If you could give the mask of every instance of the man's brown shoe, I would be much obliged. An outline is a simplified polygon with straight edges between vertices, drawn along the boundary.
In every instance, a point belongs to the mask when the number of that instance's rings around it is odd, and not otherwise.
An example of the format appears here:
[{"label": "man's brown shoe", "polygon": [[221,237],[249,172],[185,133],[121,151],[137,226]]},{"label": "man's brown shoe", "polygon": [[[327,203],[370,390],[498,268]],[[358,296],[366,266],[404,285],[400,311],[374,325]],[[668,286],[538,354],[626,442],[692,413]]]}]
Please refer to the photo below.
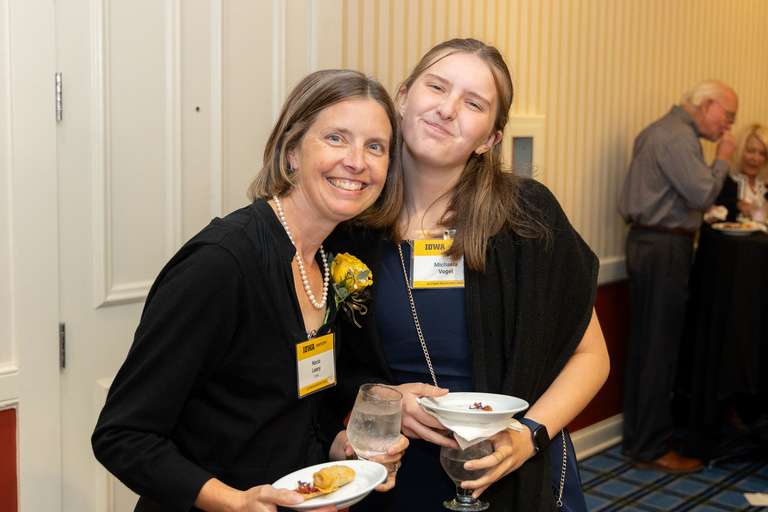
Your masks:
[{"label": "man's brown shoe", "polygon": [[675,474],[696,472],[702,469],[703,466],[701,460],[682,456],[673,451],[670,451],[662,457],[650,462],[629,461],[635,469],[644,470],[651,470]]}]

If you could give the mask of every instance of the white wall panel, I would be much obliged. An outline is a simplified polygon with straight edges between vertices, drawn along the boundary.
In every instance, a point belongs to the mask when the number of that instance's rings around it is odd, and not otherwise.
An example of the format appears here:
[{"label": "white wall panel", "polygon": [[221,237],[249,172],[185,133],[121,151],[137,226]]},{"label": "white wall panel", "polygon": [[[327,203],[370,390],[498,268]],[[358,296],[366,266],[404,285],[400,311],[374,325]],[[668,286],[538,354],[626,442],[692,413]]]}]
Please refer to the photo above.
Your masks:
[{"label": "white wall panel", "polygon": [[[261,166],[264,145],[288,91],[310,71],[323,67],[341,67],[341,0],[265,0],[258,2],[211,0],[118,2],[95,0],[93,51],[94,102],[93,109],[98,120],[93,142],[95,167],[94,188],[96,233],[103,235],[94,241],[97,306],[143,300],[160,267],[178,247],[206,224],[212,216],[222,215],[247,203],[246,188]],[[366,39],[366,47],[387,46],[387,40]],[[367,27],[377,26],[374,15],[367,22]]]},{"label": "white wall panel", "polygon": [[158,2],[147,0],[126,3],[105,0],[93,3],[92,60],[94,128],[92,145],[94,168],[94,221],[96,225],[94,243],[95,301],[98,306],[143,300],[159,268],[181,240],[181,194],[179,36],[180,13],[177,1]]},{"label": "white wall panel", "polygon": [[222,169],[221,158],[222,146],[221,129],[222,5],[221,0],[184,0],[181,4],[180,42],[181,52],[181,102],[181,185],[180,204],[182,224],[179,243],[188,240],[210,221],[211,217],[222,215]]},{"label": "white wall panel", "polygon": [[[344,25],[341,13],[343,13],[343,0],[312,0],[313,7],[315,14],[314,19],[316,24],[313,30],[313,39],[311,44],[316,48],[316,69],[333,69],[342,67],[343,57],[345,49],[342,38],[344,33]],[[335,37],[328,37],[329,34],[335,34]],[[395,7],[396,1],[391,6]]]},{"label": "white wall panel", "polygon": [[[277,104],[282,103],[285,80],[285,68],[283,60],[288,58],[284,48],[282,27],[284,16],[276,17],[276,9],[282,9],[277,0],[255,2],[247,1],[223,2],[223,33],[222,104],[223,177],[224,181],[223,211],[228,212],[247,203],[245,192],[250,182],[261,166],[263,149],[271,127],[277,115]],[[292,30],[303,31],[305,27],[292,27]]]}]

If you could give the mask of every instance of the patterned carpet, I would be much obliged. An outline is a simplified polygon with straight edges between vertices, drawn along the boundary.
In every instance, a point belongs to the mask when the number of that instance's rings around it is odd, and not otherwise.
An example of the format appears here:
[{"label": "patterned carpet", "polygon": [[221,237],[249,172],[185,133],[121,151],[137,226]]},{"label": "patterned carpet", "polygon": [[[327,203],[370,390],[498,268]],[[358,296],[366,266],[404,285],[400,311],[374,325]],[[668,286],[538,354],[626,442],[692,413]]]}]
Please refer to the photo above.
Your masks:
[{"label": "patterned carpet", "polygon": [[628,511],[694,511],[703,512],[766,511],[768,508],[750,506],[743,493],[768,493],[768,459],[765,452],[754,451],[747,457],[721,462],[711,468],[705,467],[701,472],[685,475],[670,475],[654,471],[638,471],[630,466],[627,458],[620,455],[620,446],[616,445],[607,450],[580,461],[579,465],[588,507],[591,512]]}]

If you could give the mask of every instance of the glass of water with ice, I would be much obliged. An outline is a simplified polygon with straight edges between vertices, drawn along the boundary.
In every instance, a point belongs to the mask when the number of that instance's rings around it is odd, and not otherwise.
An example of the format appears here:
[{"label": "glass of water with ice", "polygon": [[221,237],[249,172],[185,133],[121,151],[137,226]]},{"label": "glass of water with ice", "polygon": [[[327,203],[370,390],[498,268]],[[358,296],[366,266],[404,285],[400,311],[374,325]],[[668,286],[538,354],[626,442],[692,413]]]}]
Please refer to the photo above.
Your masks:
[{"label": "glass of water with ice", "polygon": [[401,410],[402,394],[395,389],[382,384],[369,383],[360,386],[347,428],[348,439],[358,457],[362,459],[367,459],[372,456],[384,454],[390,446],[394,445],[399,439],[401,427]]},{"label": "glass of water with ice", "polygon": [[476,480],[488,472],[490,468],[468,470],[464,468],[464,464],[468,461],[482,458],[494,452],[493,444],[486,440],[463,449],[457,448],[441,447],[440,460],[443,468],[456,485],[456,497],[451,501],[447,501],[443,503],[445,509],[453,511],[466,512],[483,511],[489,509],[489,504],[472,496],[474,490],[461,488],[461,481]]}]

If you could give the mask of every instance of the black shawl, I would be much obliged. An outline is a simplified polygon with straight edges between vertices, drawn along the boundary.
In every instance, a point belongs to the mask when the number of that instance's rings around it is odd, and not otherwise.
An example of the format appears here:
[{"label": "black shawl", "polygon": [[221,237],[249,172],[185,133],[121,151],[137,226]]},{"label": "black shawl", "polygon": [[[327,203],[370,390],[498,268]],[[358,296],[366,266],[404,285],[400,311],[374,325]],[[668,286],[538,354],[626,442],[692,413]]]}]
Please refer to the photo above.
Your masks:
[{"label": "black shawl", "polygon": [[[546,390],[564,366],[581,340],[590,321],[597,288],[598,259],[571,225],[557,201],[548,189],[534,180],[524,180],[520,193],[537,209],[536,216],[551,230],[551,240],[523,238],[508,230],[490,239],[486,257],[486,273],[465,269],[465,297],[473,386],[476,391],[507,394],[522,398],[533,404]],[[375,319],[377,307],[387,307],[370,300],[368,315],[356,317],[362,328],[343,321],[337,323],[342,349],[339,355],[339,413],[350,410],[359,384],[378,381],[394,383],[381,346]],[[490,487],[483,495],[492,505],[491,510],[557,510],[550,483],[551,477],[550,457],[546,455],[532,457],[522,467]],[[373,273],[372,297],[376,296],[377,273],[381,263],[383,233],[341,226],[326,245],[334,253],[349,252],[367,264]]]}]

